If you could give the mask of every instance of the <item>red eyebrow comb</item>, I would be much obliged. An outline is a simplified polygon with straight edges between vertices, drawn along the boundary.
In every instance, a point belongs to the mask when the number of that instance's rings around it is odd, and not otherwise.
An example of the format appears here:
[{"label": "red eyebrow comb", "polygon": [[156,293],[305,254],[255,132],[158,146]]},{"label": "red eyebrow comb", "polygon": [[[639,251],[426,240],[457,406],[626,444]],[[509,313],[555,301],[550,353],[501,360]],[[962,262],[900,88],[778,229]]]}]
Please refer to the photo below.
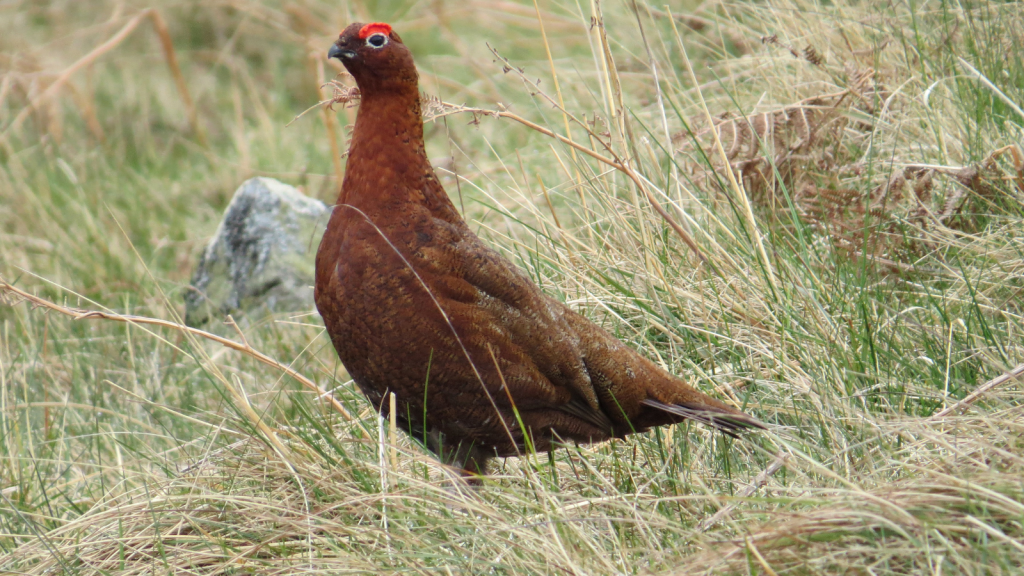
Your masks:
[{"label": "red eyebrow comb", "polygon": [[365,39],[374,34],[381,33],[389,37],[393,29],[389,24],[377,22],[379,23],[371,23],[364,26],[359,30],[359,39]]}]

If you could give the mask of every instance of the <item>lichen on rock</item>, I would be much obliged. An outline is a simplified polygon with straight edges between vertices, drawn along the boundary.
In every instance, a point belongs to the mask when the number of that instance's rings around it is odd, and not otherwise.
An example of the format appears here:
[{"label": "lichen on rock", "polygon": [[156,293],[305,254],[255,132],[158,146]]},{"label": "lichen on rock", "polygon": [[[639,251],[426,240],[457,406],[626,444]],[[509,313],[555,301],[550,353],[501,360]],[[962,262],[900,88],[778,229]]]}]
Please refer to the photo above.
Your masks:
[{"label": "lichen on rock", "polygon": [[315,254],[331,211],[324,203],[304,195],[295,188],[270,178],[258,177],[244,182],[238,189],[225,211],[223,220],[202,254],[194,272],[189,289],[185,293],[185,323],[196,328],[228,314],[247,316],[251,321],[273,312],[301,312],[315,310],[312,295]]}]

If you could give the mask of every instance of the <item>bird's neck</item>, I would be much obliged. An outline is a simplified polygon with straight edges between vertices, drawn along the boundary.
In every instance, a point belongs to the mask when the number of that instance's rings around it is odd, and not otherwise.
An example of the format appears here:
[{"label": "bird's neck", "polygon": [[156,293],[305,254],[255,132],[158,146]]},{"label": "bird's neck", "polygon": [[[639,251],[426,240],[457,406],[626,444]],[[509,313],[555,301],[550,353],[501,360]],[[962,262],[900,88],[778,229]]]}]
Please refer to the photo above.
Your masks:
[{"label": "bird's neck", "polygon": [[369,93],[362,96],[353,134],[339,204],[348,204],[367,212],[391,212],[405,204],[414,203],[423,205],[447,219],[454,208],[435,176],[425,151],[419,92],[414,88],[405,92]]},{"label": "bird's neck", "polygon": [[423,140],[423,126],[419,93],[415,87],[399,91],[363,90],[354,130],[353,143],[361,136],[387,138],[391,136],[413,144],[418,143],[422,148]]}]

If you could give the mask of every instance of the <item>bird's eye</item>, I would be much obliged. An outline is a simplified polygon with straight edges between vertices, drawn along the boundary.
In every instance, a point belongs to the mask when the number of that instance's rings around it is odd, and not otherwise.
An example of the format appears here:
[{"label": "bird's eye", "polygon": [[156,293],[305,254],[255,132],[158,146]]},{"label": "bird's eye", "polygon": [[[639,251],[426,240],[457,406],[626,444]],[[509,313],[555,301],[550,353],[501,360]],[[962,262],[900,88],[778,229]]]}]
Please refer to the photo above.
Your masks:
[{"label": "bird's eye", "polygon": [[379,33],[371,35],[367,39],[367,45],[368,45],[374,48],[381,48],[388,43],[388,39],[386,35]]}]

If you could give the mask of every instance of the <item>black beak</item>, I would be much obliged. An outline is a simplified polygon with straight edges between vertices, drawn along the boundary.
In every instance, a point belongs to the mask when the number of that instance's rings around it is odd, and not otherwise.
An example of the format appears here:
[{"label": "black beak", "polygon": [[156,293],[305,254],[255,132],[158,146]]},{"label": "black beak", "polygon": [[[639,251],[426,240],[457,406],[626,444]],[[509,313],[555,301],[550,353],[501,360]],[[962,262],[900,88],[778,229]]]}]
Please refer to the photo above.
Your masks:
[{"label": "black beak", "polygon": [[336,44],[332,45],[328,52],[328,59],[333,58],[337,58],[340,60],[350,59],[354,58],[356,54],[354,51],[350,50],[343,49]]}]

